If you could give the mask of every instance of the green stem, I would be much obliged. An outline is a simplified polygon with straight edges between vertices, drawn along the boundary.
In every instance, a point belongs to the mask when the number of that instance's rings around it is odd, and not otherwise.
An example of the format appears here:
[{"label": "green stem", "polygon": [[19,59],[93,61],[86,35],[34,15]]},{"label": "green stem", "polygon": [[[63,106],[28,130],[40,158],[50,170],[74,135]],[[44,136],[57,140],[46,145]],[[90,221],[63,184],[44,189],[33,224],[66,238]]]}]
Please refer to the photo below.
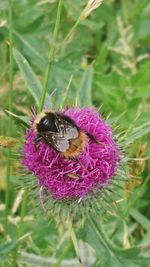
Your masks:
[{"label": "green stem", "polygon": [[54,58],[55,46],[57,38],[58,32],[60,21],[62,6],[62,0],[59,0],[58,5],[56,20],[55,26],[54,29],[52,40],[50,46],[48,57],[48,63],[45,74],[44,78],[42,94],[40,103],[39,107],[38,112],[41,112],[43,108],[45,100],[46,94],[48,83],[49,76],[51,69],[53,58]]},{"label": "green stem", "polygon": [[[9,70],[9,111],[12,112],[13,90],[13,34],[12,17],[12,0],[9,0],[9,65],[10,63]],[[8,136],[11,136],[12,132],[12,115],[9,115],[9,119],[8,132]]]},{"label": "green stem", "polygon": [[[23,223],[26,209],[27,197],[27,191],[24,191],[23,196],[23,198],[21,208],[20,220],[18,228],[17,238],[19,239],[22,235]],[[13,255],[13,266],[17,266],[18,252],[19,244],[18,242],[18,245],[17,245]]]},{"label": "green stem", "polygon": [[80,22],[80,15],[78,19],[73,26],[70,31],[65,38],[63,42],[64,43],[69,40],[74,31]]},{"label": "green stem", "polygon": [[81,266],[82,266],[82,263],[80,255],[80,250],[78,244],[78,242],[75,231],[74,231],[71,218],[68,219],[68,224],[69,232],[73,245],[78,259]]},{"label": "green stem", "polygon": [[80,23],[84,18],[85,9],[83,9],[79,16],[77,20],[74,24],[69,32],[63,41],[62,47],[63,45],[64,47],[64,44],[68,41],[75,30]]},{"label": "green stem", "polygon": [[[9,0],[9,12],[8,16],[9,22],[9,87],[8,104],[8,108],[10,112],[12,112],[13,94],[13,49],[13,45],[12,22],[12,0]],[[11,164],[11,151],[9,148],[7,158],[7,164],[6,183],[6,197],[5,202],[6,206],[5,215],[5,232],[7,236],[7,232],[8,220],[7,220],[9,209],[9,194],[10,182]],[[11,114],[9,114],[8,127],[8,136],[12,136],[12,118]]]},{"label": "green stem", "polygon": [[125,25],[127,26],[128,24],[128,16],[127,5],[127,1],[126,0],[122,0],[121,2],[122,6],[122,11]]},{"label": "green stem", "polygon": [[71,247],[71,242],[70,242],[65,246],[63,251],[58,259],[58,260],[54,266],[55,267],[60,267],[63,259],[65,258],[67,254]]},{"label": "green stem", "polygon": [[20,220],[18,230],[18,240],[22,235],[23,223],[26,209],[27,199],[27,190],[25,190],[23,196],[22,204],[21,209]]}]

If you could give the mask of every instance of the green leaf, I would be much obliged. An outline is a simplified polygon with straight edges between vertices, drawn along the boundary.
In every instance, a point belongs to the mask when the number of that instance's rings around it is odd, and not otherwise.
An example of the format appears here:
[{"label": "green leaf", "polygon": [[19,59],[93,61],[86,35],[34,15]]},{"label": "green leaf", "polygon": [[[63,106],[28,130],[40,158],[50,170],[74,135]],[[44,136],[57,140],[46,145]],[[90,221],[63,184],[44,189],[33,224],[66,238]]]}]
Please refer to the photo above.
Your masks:
[{"label": "green leaf", "polygon": [[[27,54],[30,58],[31,62],[35,62],[33,63],[36,64],[40,70],[44,70],[46,65],[46,61],[43,56],[40,52],[35,45],[34,43],[34,46],[32,41],[29,42],[27,38],[25,38],[24,34],[21,35],[20,33],[14,30],[13,31],[14,35],[21,41],[21,45],[24,46],[24,50],[26,51],[26,56]],[[37,41],[36,39],[35,41]]]},{"label": "green leaf", "polygon": [[91,95],[92,89],[93,73],[93,67],[92,65],[88,67],[83,74],[82,81],[81,79],[81,84],[78,91],[77,97],[77,101],[80,106],[91,106],[92,104],[92,93]]},{"label": "green leaf", "polygon": [[95,66],[94,65],[95,69],[95,72],[103,72],[105,64],[106,64],[106,62],[109,50],[108,49],[106,44],[104,42],[104,44],[100,46],[99,51],[99,52],[96,59]]},{"label": "green leaf", "polygon": [[115,117],[112,117],[111,119],[111,117],[107,119],[106,118],[106,122],[112,125],[113,124],[114,124],[118,123],[120,119],[124,116],[126,112],[125,111],[123,112],[119,115]]},{"label": "green leaf", "polygon": [[30,118],[27,116],[21,116],[13,113],[7,110],[6,111],[7,113],[11,115],[12,115],[13,118],[17,118],[19,120],[24,124],[26,125],[24,126],[28,126],[30,121]]},{"label": "green leaf", "polygon": [[13,52],[13,54],[15,59],[22,74],[25,82],[29,91],[33,97],[38,107],[40,100],[42,87],[40,82],[37,78],[35,74],[31,68],[29,64],[22,54],[16,49],[14,47]]},{"label": "green leaf", "polygon": [[127,138],[126,140],[121,143],[127,145],[132,143],[137,139],[143,136],[144,135],[149,133],[150,131],[150,121],[148,122],[147,122],[138,127],[134,128],[134,129],[131,133]]},{"label": "green leaf", "polygon": [[150,258],[146,258],[138,256],[140,251],[139,249],[135,247],[130,249],[123,249],[116,246],[108,239],[104,233],[104,232],[96,221],[93,218],[88,221],[92,221],[90,222],[89,229],[87,235],[88,242],[92,245],[96,252],[101,267],[146,267],[150,265]]},{"label": "green leaf", "polygon": [[12,250],[16,247],[17,243],[16,241],[11,241],[7,242],[3,244],[0,245],[0,258],[6,257]]},{"label": "green leaf", "polygon": [[148,220],[145,216],[135,209],[131,209],[130,214],[138,223],[140,223],[143,227],[144,228],[148,231],[150,231],[150,220]]},{"label": "green leaf", "polygon": [[148,37],[150,34],[150,26],[149,28],[150,23],[150,19],[143,19],[143,21],[141,21],[138,35],[139,39],[143,39]]}]

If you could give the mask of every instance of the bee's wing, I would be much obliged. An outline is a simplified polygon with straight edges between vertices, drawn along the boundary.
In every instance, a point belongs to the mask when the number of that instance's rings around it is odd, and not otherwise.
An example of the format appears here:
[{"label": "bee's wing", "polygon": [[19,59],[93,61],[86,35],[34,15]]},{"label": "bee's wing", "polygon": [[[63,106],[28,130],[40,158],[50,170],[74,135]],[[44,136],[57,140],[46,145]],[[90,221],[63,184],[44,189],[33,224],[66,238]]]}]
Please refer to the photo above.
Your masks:
[{"label": "bee's wing", "polygon": [[59,134],[56,133],[55,135],[53,132],[47,132],[45,133],[41,133],[41,135],[46,142],[47,143],[53,147],[55,149],[60,152],[66,152],[66,151],[69,147],[69,141],[65,138],[60,137]]},{"label": "bee's wing", "polygon": [[79,133],[76,127],[67,127],[69,128],[64,128],[63,130],[58,133],[52,135],[52,138],[55,144],[55,148],[59,151],[62,152],[66,152],[66,151],[69,147],[69,141],[70,139],[74,139],[78,137]]},{"label": "bee's wing", "polygon": [[77,128],[75,127],[67,127],[69,128],[65,128],[61,131],[59,133],[53,134],[52,138],[53,138],[54,141],[55,139],[55,144],[57,144],[57,148],[56,149],[61,152],[66,152],[66,151],[69,147],[69,141],[70,139],[74,139],[78,137],[79,134]]},{"label": "bee's wing", "polygon": [[77,138],[79,134],[77,127],[75,126],[73,121],[69,118],[66,116],[62,116],[61,114],[61,116],[57,114],[56,117],[55,123],[58,131],[58,136],[68,139],[68,140]]},{"label": "bee's wing", "polygon": [[69,141],[66,139],[61,139],[63,138],[59,139],[57,138],[56,144],[57,142],[57,148],[56,149],[61,152],[66,152],[69,147]]},{"label": "bee's wing", "polygon": [[76,127],[69,127],[65,129],[65,138],[69,140],[70,139],[74,139],[78,137],[79,133]]},{"label": "bee's wing", "polygon": [[65,126],[60,128],[59,126],[59,131],[57,133],[55,132],[50,131],[42,132],[40,134],[45,141],[47,143],[53,147],[55,149],[60,152],[66,152],[69,147],[69,141],[70,139],[74,139],[78,137],[79,133],[76,127],[68,125]]}]

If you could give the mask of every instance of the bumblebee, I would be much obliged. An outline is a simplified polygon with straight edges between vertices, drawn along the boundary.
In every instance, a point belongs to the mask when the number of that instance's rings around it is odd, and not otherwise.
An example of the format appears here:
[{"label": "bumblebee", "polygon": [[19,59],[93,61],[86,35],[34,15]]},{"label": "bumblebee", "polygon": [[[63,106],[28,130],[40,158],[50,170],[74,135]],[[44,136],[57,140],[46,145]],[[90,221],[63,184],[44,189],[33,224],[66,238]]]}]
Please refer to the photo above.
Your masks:
[{"label": "bumblebee", "polygon": [[88,141],[88,138],[97,143],[99,143],[93,135],[80,129],[72,119],[68,116],[61,113],[49,112],[50,111],[42,113],[39,114],[34,122],[34,128],[37,134],[35,141],[36,145],[40,140],[42,140],[54,149],[59,152],[66,158],[76,158],[84,149]]}]

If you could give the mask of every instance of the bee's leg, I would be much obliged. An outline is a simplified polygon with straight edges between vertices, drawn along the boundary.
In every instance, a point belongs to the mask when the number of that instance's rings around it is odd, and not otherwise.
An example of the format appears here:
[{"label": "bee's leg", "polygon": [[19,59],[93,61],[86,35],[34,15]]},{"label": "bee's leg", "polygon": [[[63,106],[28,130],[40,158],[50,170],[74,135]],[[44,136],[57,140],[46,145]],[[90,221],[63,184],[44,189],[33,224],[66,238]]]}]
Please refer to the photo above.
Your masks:
[{"label": "bee's leg", "polygon": [[79,162],[79,164],[89,175],[89,172],[85,166],[84,167],[83,163],[77,158],[72,159],[75,160],[78,164]]},{"label": "bee's leg", "polygon": [[34,117],[36,117],[37,113],[37,109],[36,106],[34,106],[30,108],[31,112]]},{"label": "bee's leg", "polygon": [[102,142],[98,141],[96,137],[88,132],[85,131],[85,134],[95,143],[100,145],[104,145]]},{"label": "bee's leg", "polygon": [[84,181],[83,180],[82,178],[79,174],[69,173],[66,175],[71,179],[76,180],[80,182]]},{"label": "bee's leg", "polygon": [[34,141],[35,146],[36,145],[42,140],[42,136],[39,134],[37,134],[37,136]]}]

